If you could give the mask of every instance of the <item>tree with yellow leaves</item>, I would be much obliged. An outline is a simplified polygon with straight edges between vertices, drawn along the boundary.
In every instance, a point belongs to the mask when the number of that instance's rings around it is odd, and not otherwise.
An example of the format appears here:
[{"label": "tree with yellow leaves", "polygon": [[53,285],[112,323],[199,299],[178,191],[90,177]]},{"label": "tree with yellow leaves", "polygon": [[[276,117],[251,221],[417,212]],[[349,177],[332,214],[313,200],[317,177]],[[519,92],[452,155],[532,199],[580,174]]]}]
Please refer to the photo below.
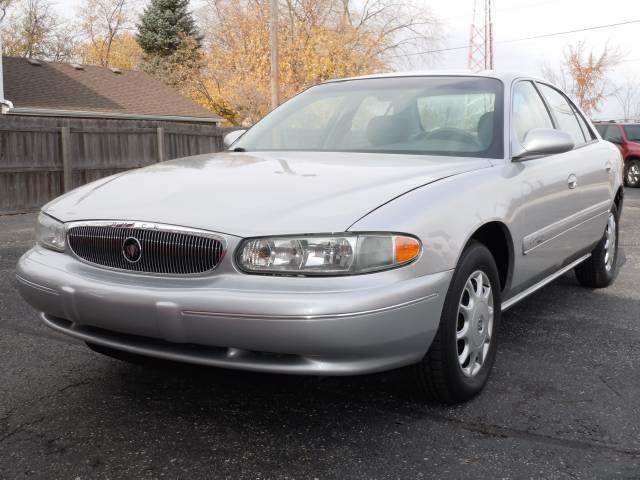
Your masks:
[{"label": "tree with yellow leaves", "polygon": [[102,47],[105,43],[102,39],[96,38],[97,42],[86,41],[81,46],[81,51],[82,63],[102,66],[106,63],[109,67],[125,69],[137,69],[140,64],[142,56],[142,52],[133,34],[129,32],[122,32],[111,40],[108,57],[105,57],[105,51]]},{"label": "tree with yellow leaves", "polygon": [[79,11],[81,29],[86,39],[85,50],[85,62],[105,67],[114,67],[113,58],[116,49],[125,50],[127,46],[132,44],[123,37],[123,33],[129,25],[130,21],[127,0],[85,0]]},{"label": "tree with yellow leaves", "polygon": [[0,16],[3,21],[0,30],[2,38],[3,55],[45,59],[56,61],[70,61],[75,54],[77,42],[73,31],[62,23],[55,12],[51,0],[25,0],[15,1],[1,0],[0,5]]},{"label": "tree with yellow leaves", "polygon": [[74,62],[131,69],[139,66],[141,54],[140,49],[132,34],[126,29],[130,27],[131,12],[127,6],[127,0],[84,0],[78,12],[79,22],[62,21],[55,11],[54,0],[0,0],[0,18],[9,13],[0,27],[3,38],[3,53],[7,55],[38,58],[51,61]]},{"label": "tree with yellow leaves", "polygon": [[[416,46],[434,45],[438,37],[438,24],[428,12],[417,10],[406,3],[392,0],[370,0],[363,3],[350,0],[280,0],[279,7],[280,24],[278,33],[281,97],[285,99],[312,85],[328,79],[377,72],[389,69],[395,60]],[[205,66],[190,93],[195,99],[225,118],[230,124],[251,124],[269,111],[269,2],[265,0],[208,0],[205,16],[201,22],[204,26]]]}]

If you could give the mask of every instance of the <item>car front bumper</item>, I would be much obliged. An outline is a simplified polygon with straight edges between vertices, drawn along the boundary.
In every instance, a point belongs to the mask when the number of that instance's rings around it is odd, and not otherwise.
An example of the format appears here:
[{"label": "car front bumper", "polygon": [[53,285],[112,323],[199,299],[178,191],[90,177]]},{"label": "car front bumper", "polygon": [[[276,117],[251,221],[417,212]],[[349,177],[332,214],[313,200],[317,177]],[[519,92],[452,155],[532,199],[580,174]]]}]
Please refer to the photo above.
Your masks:
[{"label": "car front bumper", "polygon": [[395,368],[419,361],[428,349],[437,330],[444,300],[452,271],[412,277],[410,267],[374,274],[334,278],[283,277],[246,275],[230,270],[216,272],[210,276],[185,278],[150,276],[109,270],[84,263],[69,254],[55,252],[36,246],[20,259],[16,274],[20,292],[29,303],[41,312],[45,323],[56,330],[88,342],[127,352],[166,359],[221,367],[296,374],[341,375],[367,373]]}]

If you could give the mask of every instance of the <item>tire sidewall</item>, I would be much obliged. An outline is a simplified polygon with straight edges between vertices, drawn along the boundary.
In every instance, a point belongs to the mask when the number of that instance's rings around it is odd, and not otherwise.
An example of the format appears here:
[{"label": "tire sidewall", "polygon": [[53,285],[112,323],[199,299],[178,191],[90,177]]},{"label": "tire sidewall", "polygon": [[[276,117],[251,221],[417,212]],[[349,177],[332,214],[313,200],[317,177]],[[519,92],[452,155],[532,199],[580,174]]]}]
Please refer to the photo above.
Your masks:
[{"label": "tire sidewall", "polygon": [[[474,241],[466,248],[461,257],[452,279],[446,298],[440,322],[440,327],[446,360],[447,376],[453,390],[461,397],[469,397],[475,395],[483,388],[487,381],[496,356],[497,344],[497,334],[501,318],[501,304],[500,283],[497,268],[492,255],[484,245]],[[482,270],[490,280],[493,295],[494,309],[493,333],[488,355],[480,371],[472,377],[468,377],[463,373],[458,361],[456,333],[459,302],[469,276],[477,270]]]},{"label": "tire sidewall", "polygon": [[610,284],[616,277],[618,268],[619,244],[619,224],[620,216],[615,203],[611,208],[610,213],[613,213],[615,220],[615,247],[613,263],[611,270],[607,271],[605,265],[604,259],[605,255],[604,247],[606,240],[606,227],[599,245],[597,249],[597,258],[595,259],[598,263],[599,274],[602,276],[606,284]]},{"label": "tire sidewall", "polygon": [[638,182],[634,183],[630,183],[628,180],[628,172],[631,168],[634,165],[640,168],[640,160],[635,159],[627,162],[625,166],[624,173],[624,183],[627,187],[636,188],[640,187],[640,178]]}]

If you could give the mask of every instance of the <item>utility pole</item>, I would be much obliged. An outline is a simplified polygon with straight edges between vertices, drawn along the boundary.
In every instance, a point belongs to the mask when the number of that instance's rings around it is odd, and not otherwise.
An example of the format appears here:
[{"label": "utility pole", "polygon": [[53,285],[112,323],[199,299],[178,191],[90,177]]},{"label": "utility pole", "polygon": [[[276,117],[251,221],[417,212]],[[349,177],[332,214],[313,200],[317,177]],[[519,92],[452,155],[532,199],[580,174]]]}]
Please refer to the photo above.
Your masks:
[{"label": "utility pole", "polygon": [[270,52],[271,72],[270,76],[271,84],[271,108],[274,109],[279,105],[279,72],[278,49],[278,0],[270,0]]},{"label": "utility pole", "polygon": [[[473,17],[470,32],[468,59],[468,67],[470,70],[477,71],[494,68],[494,52],[493,27],[491,9],[491,0],[474,0],[473,9]],[[478,9],[478,4],[484,4],[482,10]]]}]

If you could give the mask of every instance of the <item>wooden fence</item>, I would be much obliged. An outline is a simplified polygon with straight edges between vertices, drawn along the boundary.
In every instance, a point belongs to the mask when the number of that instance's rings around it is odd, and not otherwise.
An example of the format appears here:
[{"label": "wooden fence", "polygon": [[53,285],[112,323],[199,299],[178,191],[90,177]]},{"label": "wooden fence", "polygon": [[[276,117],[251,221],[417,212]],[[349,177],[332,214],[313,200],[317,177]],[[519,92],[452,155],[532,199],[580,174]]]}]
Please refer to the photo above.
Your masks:
[{"label": "wooden fence", "polygon": [[222,149],[222,137],[230,129],[222,129],[210,124],[143,120],[63,118],[3,115],[0,118],[0,214],[34,211],[50,200],[75,187],[118,172],[180,157],[218,151]]}]

